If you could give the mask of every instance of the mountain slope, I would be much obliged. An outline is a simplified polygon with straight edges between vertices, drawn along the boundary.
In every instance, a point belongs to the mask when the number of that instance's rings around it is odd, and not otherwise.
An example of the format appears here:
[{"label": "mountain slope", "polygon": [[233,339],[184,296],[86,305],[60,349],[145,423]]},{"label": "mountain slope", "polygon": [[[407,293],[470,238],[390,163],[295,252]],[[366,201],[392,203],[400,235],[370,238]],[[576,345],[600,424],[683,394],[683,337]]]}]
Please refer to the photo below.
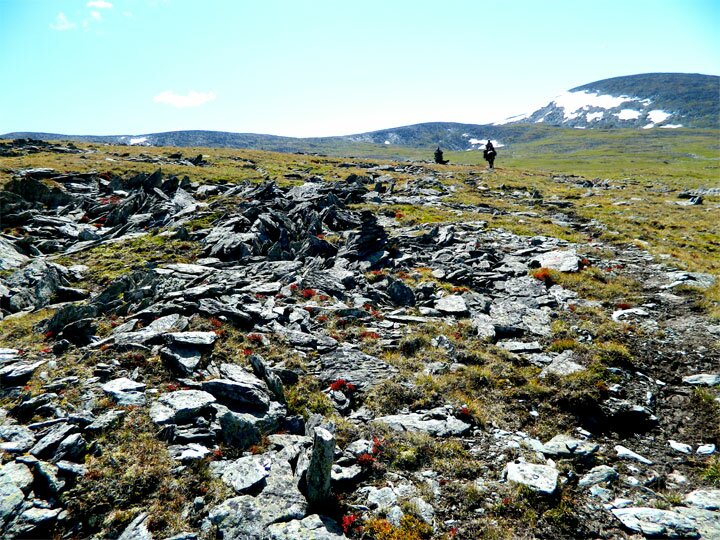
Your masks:
[{"label": "mountain slope", "polygon": [[428,149],[439,145],[443,150],[458,151],[478,150],[484,148],[484,144],[489,138],[498,146],[541,139],[557,128],[541,125],[510,124],[505,126],[433,122],[393,128],[371,132],[344,136],[313,138],[295,138],[270,135],[197,130],[131,135],[99,136],[87,135],[72,135],[30,132],[16,132],[0,135],[4,139],[66,140],[70,141],[149,146],[202,147],[217,148],[243,148],[283,152],[314,152],[335,155],[386,155],[395,146],[416,149]]},{"label": "mountain slope", "polygon": [[624,127],[647,128],[660,127],[664,128],[685,127],[720,128],[720,77],[710,75],[675,73],[651,73],[619,77],[598,81],[574,88],[557,97],[546,106],[516,121],[526,123],[544,123],[549,125],[580,128],[607,128]]}]

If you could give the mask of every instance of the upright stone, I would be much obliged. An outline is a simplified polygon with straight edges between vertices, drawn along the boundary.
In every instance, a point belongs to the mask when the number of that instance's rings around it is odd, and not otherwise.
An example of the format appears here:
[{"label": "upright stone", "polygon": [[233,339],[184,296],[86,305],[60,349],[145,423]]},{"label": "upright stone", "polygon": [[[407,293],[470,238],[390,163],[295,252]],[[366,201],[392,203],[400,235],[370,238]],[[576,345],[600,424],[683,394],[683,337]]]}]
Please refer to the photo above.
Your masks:
[{"label": "upright stone", "polygon": [[334,435],[327,430],[321,427],[316,427],[311,457],[306,475],[307,485],[307,499],[310,504],[315,506],[323,504],[330,496],[331,478],[331,474],[335,444],[335,440]]}]

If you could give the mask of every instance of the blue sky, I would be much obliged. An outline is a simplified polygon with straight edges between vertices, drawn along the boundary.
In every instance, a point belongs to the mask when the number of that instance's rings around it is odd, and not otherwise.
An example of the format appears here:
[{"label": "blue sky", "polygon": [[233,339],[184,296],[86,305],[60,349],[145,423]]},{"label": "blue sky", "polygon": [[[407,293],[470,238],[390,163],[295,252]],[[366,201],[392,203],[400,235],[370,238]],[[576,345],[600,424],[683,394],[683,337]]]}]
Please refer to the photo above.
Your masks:
[{"label": "blue sky", "polygon": [[488,123],[536,109],[569,88],[610,77],[651,72],[720,73],[720,0],[442,0],[202,0],[0,0],[0,132],[39,131],[71,134],[136,134],[186,129],[202,129],[298,136],[342,135],[430,121]]}]

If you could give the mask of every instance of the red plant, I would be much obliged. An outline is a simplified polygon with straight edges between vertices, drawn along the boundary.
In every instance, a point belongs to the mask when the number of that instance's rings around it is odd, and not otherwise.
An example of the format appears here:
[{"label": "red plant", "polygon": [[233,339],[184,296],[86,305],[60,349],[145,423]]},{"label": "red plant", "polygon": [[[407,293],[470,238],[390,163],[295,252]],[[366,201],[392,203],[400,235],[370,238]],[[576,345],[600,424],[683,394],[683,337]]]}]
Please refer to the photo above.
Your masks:
[{"label": "red plant", "polygon": [[458,533],[458,528],[454,526],[453,527],[452,526],[448,532],[448,536],[451,538],[454,538]]},{"label": "red plant", "polygon": [[321,315],[316,318],[316,321],[323,323],[329,320],[327,315]]},{"label": "red plant", "polygon": [[345,534],[348,534],[350,530],[354,527],[355,522],[359,519],[360,515],[358,514],[349,514],[342,517],[341,526]]},{"label": "red plant", "polygon": [[209,319],[209,322],[214,328],[218,328],[222,327],[222,321],[221,321],[217,318],[214,317]]},{"label": "red plant", "polygon": [[398,278],[403,279],[403,280],[406,279],[410,278],[410,274],[404,271],[401,271],[396,274]]},{"label": "red plant", "polygon": [[325,239],[325,235],[321,234],[317,234],[316,237],[317,238],[321,240],[324,240]]},{"label": "red plant", "polygon": [[174,383],[168,383],[167,386],[167,390],[171,392],[176,391],[180,389],[180,387],[178,384]]},{"label": "red plant", "polygon": [[355,385],[351,383],[347,383],[345,388],[346,392],[350,393],[354,392],[357,388],[356,385]]},{"label": "red plant", "polygon": [[256,344],[262,344],[263,342],[263,336],[260,334],[254,333],[246,335],[246,339],[250,342]]},{"label": "red plant", "polygon": [[373,443],[372,450],[371,450],[373,455],[377,456],[378,455],[382,452],[382,448],[384,444],[384,439],[380,439],[379,437],[373,435],[372,439]]},{"label": "red plant", "polygon": [[111,196],[105,197],[99,199],[98,202],[101,204],[116,204],[122,200],[123,199],[119,196],[115,195]]},{"label": "red plant", "polygon": [[327,301],[331,298],[329,296],[325,295],[318,295],[318,300],[321,301]]},{"label": "red plant", "polygon": [[357,463],[362,467],[369,467],[373,465],[377,460],[374,456],[368,453],[361,453],[357,458]]},{"label": "red plant", "polygon": [[213,332],[219,337],[225,337],[228,335],[228,331],[225,329],[217,329]]},{"label": "red plant", "polygon": [[48,339],[52,338],[56,335],[55,334],[54,332],[49,330],[44,333],[44,337]]},{"label": "red plant", "polygon": [[297,283],[292,283],[290,286],[290,291],[294,293],[299,287]]},{"label": "red plant", "polygon": [[261,300],[266,298],[266,295],[260,293],[256,293],[255,296],[256,299]]},{"label": "red plant", "polygon": [[470,411],[468,407],[466,406],[462,406],[459,412],[461,416],[466,416],[464,417],[470,416]]},{"label": "red plant", "polygon": [[396,219],[400,219],[404,217],[406,215],[403,213],[398,211],[398,212],[395,213],[395,217]]},{"label": "red plant", "polygon": [[577,310],[577,306],[575,304],[572,304],[568,305],[568,310],[572,312],[575,312]]},{"label": "red plant", "polygon": [[380,339],[381,335],[376,332],[370,331],[363,331],[359,336],[363,339],[369,339],[376,340]]},{"label": "red plant", "polygon": [[47,354],[51,352],[53,350],[50,348],[44,348],[40,350],[40,353],[45,354]]},{"label": "red plant", "polygon": [[245,356],[249,356],[253,354],[253,353],[252,349],[246,348],[242,350],[242,354]]},{"label": "red plant", "polygon": [[334,391],[341,391],[346,387],[347,381],[344,379],[340,378],[330,384],[330,389]]},{"label": "red plant", "polygon": [[541,267],[533,272],[533,277],[545,283],[548,287],[555,284],[552,274],[551,270],[549,268]]},{"label": "red plant", "polygon": [[218,448],[218,449],[213,450],[212,455],[216,458],[221,458],[223,457],[223,453],[222,449]]},{"label": "red plant", "polygon": [[307,289],[303,289],[301,292],[301,296],[306,299],[309,299],[315,296],[316,296],[317,292],[316,290],[309,288]]},{"label": "red plant", "polygon": [[469,289],[468,287],[460,286],[454,286],[456,287],[452,287],[451,291],[454,293],[461,293],[469,291]]},{"label": "red plant", "polygon": [[621,302],[621,303],[616,304],[616,309],[621,310],[626,310],[631,308],[632,306],[628,303]]},{"label": "red plant", "polygon": [[592,266],[591,265],[590,261],[586,258],[582,258],[579,263],[579,265],[580,269],[584,269],[590,266]]}]

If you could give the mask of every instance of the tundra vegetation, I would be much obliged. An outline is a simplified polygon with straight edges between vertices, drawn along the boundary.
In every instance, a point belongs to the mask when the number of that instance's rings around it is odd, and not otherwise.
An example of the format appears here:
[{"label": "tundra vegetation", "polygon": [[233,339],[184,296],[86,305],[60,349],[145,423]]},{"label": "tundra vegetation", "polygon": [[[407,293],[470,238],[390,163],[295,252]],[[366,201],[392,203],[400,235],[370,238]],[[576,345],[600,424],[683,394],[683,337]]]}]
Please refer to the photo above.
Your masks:
[{"label": "tundra vegetation", "polygon": [[[0,352],[2,475],[8,490],[0,518],[4,537],[114,537],[147,534],[159,539],[185,532],[205,539],[243,534],[298,539],[320,531],[328,538],[406,539],[631,537],[636,531],[612,501],[627,498],[629,510],[649,508],[665,519],[662,535],[720,535],[720,465],[713,448],[720,444],[720,289],[720,151],[715,130],[648,131],[556,130],[541,138],[500,148],[495,170],[486,171],[480,152],[446,152],[450,165],[431,164],[431,153],[392,145],[358,144],[332,150],[356,157],[205,148],[169,148],[56,143],[6,142],[0,168],[2,242],[29,259],[0,270]],[[336,446],[330,495],[317,507],[319,454],[325,429]],[[71,193],[62,203],[29,199],[26,210],[15,210],[18,182],[38,182],[54,193]],[[62,217],[84,233],[51,242]],[[59,274],[51,285],[23,269],[37,263]],[[80,196],[68,185],[74,174],[96,189]],[[542,256],[556,254],[570,260],[570,268]],[[203,158],[192,166],[179,154]]]}]

